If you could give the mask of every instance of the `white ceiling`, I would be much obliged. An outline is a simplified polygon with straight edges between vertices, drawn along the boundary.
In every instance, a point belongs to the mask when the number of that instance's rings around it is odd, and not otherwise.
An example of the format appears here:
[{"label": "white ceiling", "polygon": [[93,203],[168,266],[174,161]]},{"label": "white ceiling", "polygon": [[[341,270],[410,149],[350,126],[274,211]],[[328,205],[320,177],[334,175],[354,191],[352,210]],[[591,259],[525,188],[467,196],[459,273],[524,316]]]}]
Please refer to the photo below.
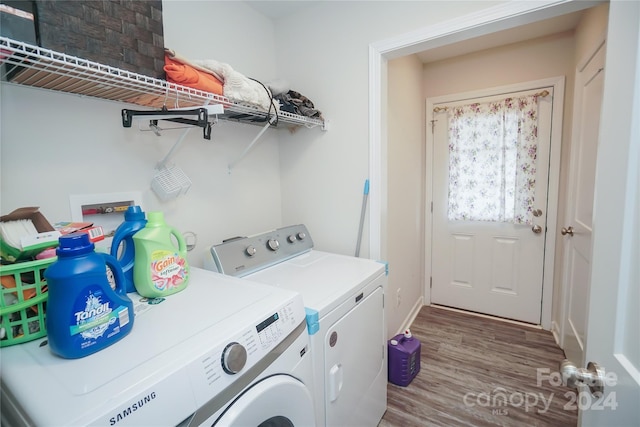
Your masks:
[{"label": "white ceiling", "polygon": [[[582,11],[577,12],[499,32],[455,43],[421,52],[417,54],[423,63],[428,63],[500,46],[563,32],[574,29],[579,22]],[[323,0],[302,0],[276,1],[264,0],[262,1],[245,1],[246,4],[273,20],[283,18],[314,5]]]},{"label": "white ceiling", "polygon": [[245,1],[249,6],[266,16],[272,19],[277,19],[282,18],[309,7],[318,2],[318,0],[303,0],[275,1],[264,0],[260,1]]}]

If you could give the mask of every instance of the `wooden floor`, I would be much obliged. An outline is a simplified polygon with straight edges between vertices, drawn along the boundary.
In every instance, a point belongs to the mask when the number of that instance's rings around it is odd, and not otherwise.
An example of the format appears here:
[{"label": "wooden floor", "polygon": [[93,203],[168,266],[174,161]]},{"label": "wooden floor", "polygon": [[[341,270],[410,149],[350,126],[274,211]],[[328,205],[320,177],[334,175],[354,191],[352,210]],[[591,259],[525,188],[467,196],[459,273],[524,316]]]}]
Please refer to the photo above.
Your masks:
[{"label": "wooden floor", "polygon": [[412,334],[421,341],[421,371],[406,388],[389,383],[387,410],[378,427],[441,426],[577,426],[577,411],[575,401],[570,400],[573,391],[556,383],[559,362],[564,358],[563,352],[556,344],[550,332],[529,327],[440,308],[424,306],[411,327]]}]

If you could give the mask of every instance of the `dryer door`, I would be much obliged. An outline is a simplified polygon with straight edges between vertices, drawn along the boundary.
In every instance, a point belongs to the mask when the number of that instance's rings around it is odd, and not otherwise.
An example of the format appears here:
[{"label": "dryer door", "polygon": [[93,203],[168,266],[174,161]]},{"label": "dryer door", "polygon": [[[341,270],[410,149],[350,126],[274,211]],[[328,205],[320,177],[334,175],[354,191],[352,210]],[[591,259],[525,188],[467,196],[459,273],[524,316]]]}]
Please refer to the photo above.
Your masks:
[{"label": "dryer door", "polygon": [[252,385],[243,391],[226,409],[213,425],[218,426],[243,427],[248,426],[269,427],[315,426],[313,399],[309,390],[303,383],[288,375],[282,374],[268,377]]},{"label": "dryer door", "polygon": [[327,426],[374,426],[378,424],[386,408],[387,368],[385,357],[385,325],[383,301],[383,287],[377,287],[374,291],[363,299],[345,315],[329,327],[325,335],[324,351],[325,355],[325,405]]}]

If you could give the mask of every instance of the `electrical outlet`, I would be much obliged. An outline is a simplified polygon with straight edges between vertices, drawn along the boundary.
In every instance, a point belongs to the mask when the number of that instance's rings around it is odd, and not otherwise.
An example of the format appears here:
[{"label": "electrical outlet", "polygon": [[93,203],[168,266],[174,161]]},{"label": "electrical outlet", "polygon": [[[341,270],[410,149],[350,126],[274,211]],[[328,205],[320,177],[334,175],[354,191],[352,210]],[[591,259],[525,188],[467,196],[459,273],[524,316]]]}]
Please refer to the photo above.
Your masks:
[{"label": "electrical outlet", "polygon": [[398,288],[396,292],[397,302],[397,306],[399,307],[401,303],[401,288]]}]

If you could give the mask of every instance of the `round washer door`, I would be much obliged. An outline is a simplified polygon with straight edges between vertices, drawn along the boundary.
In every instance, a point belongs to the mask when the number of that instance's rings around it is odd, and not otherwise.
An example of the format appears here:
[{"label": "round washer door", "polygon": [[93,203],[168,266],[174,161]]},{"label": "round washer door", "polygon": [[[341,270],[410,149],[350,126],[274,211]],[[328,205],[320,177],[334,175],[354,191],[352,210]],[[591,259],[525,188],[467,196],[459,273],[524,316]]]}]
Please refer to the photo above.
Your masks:
[{"label": "round washer door", "polygon": [[260,427],[265,426],[290,427],[315,426],[313,399],[309,390],[302,382],[288,375],[281,374],[268,377],[252,385],[240,394],[238,398],[233,402],[213,425],[236,427],[256,426]]}]

